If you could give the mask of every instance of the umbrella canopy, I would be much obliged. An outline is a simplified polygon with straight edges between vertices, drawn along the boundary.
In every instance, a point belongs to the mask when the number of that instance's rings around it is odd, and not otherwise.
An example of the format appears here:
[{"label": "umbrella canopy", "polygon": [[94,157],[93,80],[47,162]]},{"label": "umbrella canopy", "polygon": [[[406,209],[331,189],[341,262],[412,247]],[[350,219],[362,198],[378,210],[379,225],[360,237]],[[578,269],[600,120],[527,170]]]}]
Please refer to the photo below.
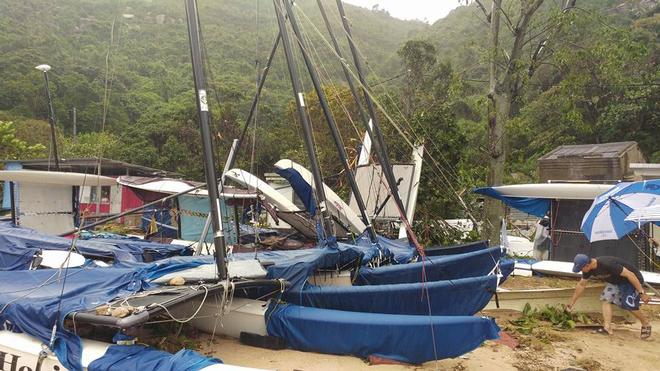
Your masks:
[{"label": "umbrella canopy", "polygon": [[589,241],[593,242],[603,240],[619,239],[639,227],[637,222],[625,220],[634,210],[653,206],[660,205],[660,179],[628,183],[620,183],[607,192],[597,197],[583,219],[581,229]]},{"label": "umbrella canopy", "polygon": [[630,213],[626,219],[627,221],[631,221],[640,224],[644,224],[648,222],[653,222],[660,223],[660,204],[655,205],[643,208],[637,209]]}]

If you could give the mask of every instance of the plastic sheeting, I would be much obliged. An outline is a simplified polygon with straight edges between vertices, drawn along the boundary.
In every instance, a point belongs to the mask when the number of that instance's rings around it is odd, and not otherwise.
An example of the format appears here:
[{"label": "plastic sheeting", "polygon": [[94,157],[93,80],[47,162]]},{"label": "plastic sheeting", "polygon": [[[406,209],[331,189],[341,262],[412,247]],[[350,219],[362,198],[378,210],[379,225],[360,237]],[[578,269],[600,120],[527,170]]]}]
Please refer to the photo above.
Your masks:
[{"label": "plastic sheeting", "polygon": [[355,245],[363,247],[369,247],[373,246],[379,249],[383,257],[391,258],[396,264],[404,264],[413,260],[418,255],[414,247],[410,245],[407,239],[392,240],[382,236],[378,236],[376,246],[373,245],[368,234],[365,232],[354,240]]},{"label": "plastic sheeting", "polygon": [[307,285],[302,290],[296,289],[286,291],[284,298],[288,303],[311,307],[361,312],[419,315],[473,315],[485,307],[490,300],[497,287],[497,275],[432,282],[384,285],[358,286],[325,286]]},{"label": "plastic sheeting", "polygon": [[400,283],[409,283],[425,281],[429,282],[434,281],[483,276],[491,272],[504,252],[499,246],[470,253],[436,257],[429,257],[425,261],[399,265],[384,266],[376,268],[361,268],[354,278],[354,285],[376,285]]},{"label": "plastic sheeting", "polygon": [[23,270],[29,269],[31,265],[34,255],[40,250],[35,248],[22,248],[0,243],[0,271]]},{"label": "plastic sheeting", "polygon": [[546,215],[550,207],[550,199],[540,198],[533,198],[511,197],[504,196],[492,187],[483,187],[473,190],[474,193],[481,194],[501,201],[507,205],[534,216],[543,217]]},{"label": "plastic sheeting", "polygon": [[316,204],[312,188],[296,170],[290,168],[284,169],[280,169],[276,168],[276,173],[284,178],[289,182],[295,193],[301,200],[305,206],[306,210],[313,216],[316,212]]},{"label": "plastic sheeting", "polygon": [[[52,326],[57,323],[57,330],[53,349],[59,360],[69,370],[81,370],[81,347],[80,338],[63,327],[63,320],[69,312],[90,308],[104,303],[118,296],[132,293],[142,288],[142,272],[132,269],[100,269],[72,268],[58,276],[58,270],[50,269],[31,271],[0,271],[0,310],[0,324],[15,332],[23,332],[38,338],[46,344],[50,342]],[[66,276],[66,280],[63,292],[62,286]]]},{"label": "plastic sheeting", "polygon": [[477,251],[488,248],[488,241],[482,240],[468,243],[449,246],[437,246],[427,247],[425,250],[425,256],[440,256],[453,255],[467,253]]},{"label": "plastic sheeting", "polygon": [[[85,240],[78,240],[75,248],[88,258],[101,258],[112,259],[118,262],[139,262],[144,261],[145,251],[149,257],[156,259],[183,254],[189,254],[188,248],[180,245],[163,244],[141,240],[100,238],[92,238]],[[14,226],[10,223],[0,223],[0,249],[6,248],[56,250],[67,250],[71,249],[72,239],[44,234],[28,228]]]},{"label": "plastic sheeting", "polygon": [[[18,248],[32,248],[48,250],[68,250],[71,248],[72,240],[66,238],[43,234],[31,229],[22,227],[17,227],[10,223],[0,223],[0,246],[8,246]],[[83,255],[110,259],[132,261],[136,259],[127,251],[123,251],[115,246],[104,242],[77,240],[76,247]]]},{"label": "plastic sheeting", "polygon": [[456,357],[477,348],[483,341],[498,338],[499,329],[494,320],[489,318],[464,316],[423,316],[363,313],[303,307],[294,305],[272,305],[266,314],[268,335],[285,339],[290,347],[298,350],[337,354],[353,355],[364,358],[372,355],[408,363],[419,364],[430,360]]},{"label": "plastic sheeting", "polygon": [[113,345],[109,347],[104,356],[91,362],[88,367],[88,371],[114,371],[137,370],[170,371],[197,371],[212,365],[222,363],[220,359],[205,357],[194,351],[183,349],[174,354],[169,353],[141,345],[133,345],[127,346]]},{"label": "plastic sheeting", "polygon": [[87,241],[96,241],[108,243],[123,251],[130,253],[135,261],[142,261],[147,262],[159,260],[175,256],[187,256],[192,255],[193,250],[187,246],[172,244],[164,244],[145,240],[135,239],[112,239],[106,238],[96,239],[94,238]]}]

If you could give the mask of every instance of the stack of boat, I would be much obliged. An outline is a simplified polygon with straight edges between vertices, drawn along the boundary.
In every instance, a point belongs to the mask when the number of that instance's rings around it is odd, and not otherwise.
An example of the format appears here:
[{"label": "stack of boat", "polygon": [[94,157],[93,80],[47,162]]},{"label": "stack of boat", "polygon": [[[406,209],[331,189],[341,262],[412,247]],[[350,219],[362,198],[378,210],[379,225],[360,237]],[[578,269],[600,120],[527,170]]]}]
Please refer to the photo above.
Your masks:
[{"label": "stack of boat", "polygon": [[[314,249],[232,254],[228,267],[233,283],[218,282],[212,256],[176,256],[150,263],[141,262],[139,248],[150,252],[150,256],[166,256],[173,246],[149,242],[97,239],[76,242],[82,265],[64,270],[43,268],[63,266],[61,261],[43,261],[51,250],[63,250],[72,243],[68,239],[43,235],[28,229],[4,225],[0,241],[0,269],[12,271],[0,272],[0,284],[8,286],[0,298],[0,320],[11,330],[26,333],[47,345],[55,338],[58,360],[67,367],[81,361],[80,338],[64,324],[66,319],[78,324],[103,324],[122,329],[143,325],[149,317],[166,313],[190,320],[191,324],[205,331],[236,336],[260,336],[270,340],[277,339],[290,348],[336,354],[350,354],[362,357],[377,356],[412,363],[457,356],[476,348],[485,340],[496,338],[499,330],[493,319],[473,316],[487,304],[502,278],[499,262],[503,252],[500,248],[488,248],[483,243],[448,249],[430,249],[427,257],[415,260],[412,248],[405,243],[382,239],[382,244],[324,242]],[[238,289],[241,279],[280,279],[288,285],[271,289],[273,295],[263,295],[268,289]],[[393,253],[395,249],[408,250],[410,258],[406,263],[375,267],[367,264],[371,258]],[[101,306],[120,307],[132,302],[134,312],[118,320],[99,319],[96,314]],[[183,278],[181,287],[167,286],[177,277]],[[51,326],[58,322],[53,338]],[[105,263],[98,261],[99,257],[107,258]]]}]

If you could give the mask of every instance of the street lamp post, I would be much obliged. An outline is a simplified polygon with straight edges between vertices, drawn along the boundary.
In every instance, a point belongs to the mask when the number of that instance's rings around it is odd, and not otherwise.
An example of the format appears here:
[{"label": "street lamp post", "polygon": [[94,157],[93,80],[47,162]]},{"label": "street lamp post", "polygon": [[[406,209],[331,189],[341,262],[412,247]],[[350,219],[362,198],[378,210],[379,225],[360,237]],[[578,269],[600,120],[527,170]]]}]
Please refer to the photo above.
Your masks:
[{"label": "street lamp post", "polygon": [[48,101],[50,115],[49,117],[51,133],[51,143],[55,160],[56,171],[60,171],[59,160],[59,156],[57,146],[55,126],[56,121],[49,85],[48,71],[52,68],[48,64],[43,64],[35,67],[38,70],[42,71],[44,75],[45,81],[45,88]]}]

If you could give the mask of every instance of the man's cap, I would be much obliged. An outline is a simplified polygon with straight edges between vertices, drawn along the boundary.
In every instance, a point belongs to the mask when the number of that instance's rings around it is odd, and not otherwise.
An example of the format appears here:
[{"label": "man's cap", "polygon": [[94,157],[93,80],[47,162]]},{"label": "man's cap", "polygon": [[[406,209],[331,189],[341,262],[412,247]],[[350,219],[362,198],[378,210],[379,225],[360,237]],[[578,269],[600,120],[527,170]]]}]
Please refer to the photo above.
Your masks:
[{"label": "man's cap", "polygon": [[573,272],[576,273],[580,272],[584,266],[586,266],[590,261],[591,260],[587,255],[583,254],[577,254],[574,259],[574,261]]}]

